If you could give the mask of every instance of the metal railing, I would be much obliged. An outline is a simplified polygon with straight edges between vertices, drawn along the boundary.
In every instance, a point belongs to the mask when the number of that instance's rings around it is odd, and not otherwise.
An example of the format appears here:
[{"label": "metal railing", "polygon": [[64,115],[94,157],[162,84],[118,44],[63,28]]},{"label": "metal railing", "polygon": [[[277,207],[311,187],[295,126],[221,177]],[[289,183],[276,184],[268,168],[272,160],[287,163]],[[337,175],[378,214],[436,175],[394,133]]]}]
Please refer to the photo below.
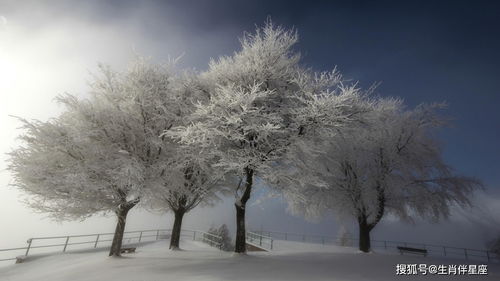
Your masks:
[{"label": "metal railing", "polygon": [[[13,256],[5,257],[0,256],[0,261],[16,260],[16,257],[22,255],[26,256],[36,249],[50,249],[59,248],[61,252],[66,252],[67,250],[84,249],[103,247],[105,242],[111,242],[114,233],[99,233],[97,234],[73,235],[49,237],[37,237],[28,239],[28,243],[27,247],[23,247],[4,249],[0,249],[0,254],[17,252]],[[371,240],[372,248],[377,248],[396,251],[398,246],[421,248],[426,249],[429,256],[443,256],[455,258],[463,258],[467,260],[474,260],[492,262],[500,262],[500,256],[490,251],[477,249],[463,248],[429,244],[399,241],[379,240]],[[247,242],[273,250],[273,239],[279,239],[312,243],[331,244],[338,244],[339,237],[333,236],[301,234],[295,233],[271,231],[249,231],[247,234]],[[123,244],[137,243],[167,239],[170,237],[170,229],[154,229],[152,230],[146,230],[130,231],[124,232]],[[222,243],[222,237],[209,233],[197,230],[183,229],[180,236],[191,237],[195,240],[199,240],[217,248],[221,249]],[[347,238],[354,247],[357,243],[358,239],[352,238]],[[43,244],[43,241],[50,241],[50,244]],[[43,253],[51,253],[47,251]]]},{"label": "metal railing", "polygon": [[[487,250],[476,249],[439,245],[420,243],[401,241],[379,240],[373,240],[372,238],[371,243],[372,248],[375,248],[396,251],[398,246],[421,248],[426,249],[429,256],[442,256],[461,259],[470,260],[490,262],[500,262],[500,255]],[[339,245],[340,237],[335,236],[303,234],[286,232],[270,231],[265,231],[259,230],[253,232],[273,238],[277,240],[286,240],[310,243],[319,243],[324,245],[329,244]],[[355,238],[342,238],[348,241],[348,246],[357,246],[359,239]]]},{"label": "metal railing", "polygon": [[222,241],[222,237],[211,233],[200,231],[196,231],[201,234],[201,241],[208,244],[213,247],[215,247],[219,249],[222,249],[222,245],[223,245]]},{"label": "metal railing", "polygon": [[[27,247],[4,249],[0,249],[0,253],[11,252],[16,251],[18,256],[22,255],[27,256],[35,249],[45,249],[44,253],[51,253],[50,249],[59,248],[61,252],[65,252],[70,248],[73,250],[77,248],[80,249],[85,249],[101,247],[104,243],[113,241],[112,240],[114,233],[99,233],[95,234],[75,235],[44,237],[35,237],[27,240]],[[123,240],[123,244],[132,243],[138,243],[146,241],[152,241],[154,236],[154,240],[167,239],[169,236],[169,229],[155,229],[153,230],[146,230],[130,231],[124,232]],[[0,261],[16,260],[16,257],[1,258]],[[43,243],[47,241],[49,243]]]},{"label": "metal railing", "polygon": [[[18,256],[27,256],[31,253],[36,250],[38,254],[46,254],[58,252],[65,252],[69,250],[81,250],[102,247],[107,247],[111,244],[114,233],[98,233],[94,234],[74,235],[46,237],[35,237],[27,240],[27,247],[23,247],[4,249],[0,249],[0,262],[5,261],[16,260]],[[146,230],[128,231],[124,232],[123,241],[123,245],[166,239],[170,238],[171,229],[153,229],[151,230]],[[194,241],[198,239],[210,245],[220,249],[222,244],[222,238],[216,235],[197,230],[183,229],[180,236],[187,237],[192,237]],[[13,253],[12,255],[3,253]]]},{"label": "metal railing", "polygon": [[[0,254],[8,252],[12,252],[17,251],[15,252],[23,251],[27,249],[27,247],[21,247],[17,248],[12,248],[4,249],[0,249]],[[0,262],[4,261],[15,260],[16,260],[16,257],[12,257],[14,258],[0,258]]]},{"label": "metal railing", "polygon": [[273,240],[271,236],[264,236],[264,235],[253,232],[247,231],[246,236],[246,242],[265,249],[272,250],[273,248]]}]

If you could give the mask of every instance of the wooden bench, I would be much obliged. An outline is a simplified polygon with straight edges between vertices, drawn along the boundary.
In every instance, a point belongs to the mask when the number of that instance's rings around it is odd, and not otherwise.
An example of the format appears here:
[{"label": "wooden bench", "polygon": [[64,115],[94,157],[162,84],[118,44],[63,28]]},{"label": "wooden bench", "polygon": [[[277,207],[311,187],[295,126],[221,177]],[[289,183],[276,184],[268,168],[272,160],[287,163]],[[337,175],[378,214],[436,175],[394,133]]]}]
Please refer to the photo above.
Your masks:
[{"label": "wooden bench", "polygon": [[120,252],[121,253],[135,253],[136,248],[135,247],[131,247],[129,248],[122,248]]},{"label": "wooden bench", "polygon": [[23,255],[19,256],[16,257],[16,262],[15,262],[16,264],[23,263],[27,258],[27,256]]},{"label": "wooden bench", "polygon": [[425,256],[426,256],[428,252],[427,251],[426,249],[422,249],[416,248],[406,247],[398,246],[397,248],[399,251],[401,255],[405,252],[410,253],[417,254],[421,254]]}]

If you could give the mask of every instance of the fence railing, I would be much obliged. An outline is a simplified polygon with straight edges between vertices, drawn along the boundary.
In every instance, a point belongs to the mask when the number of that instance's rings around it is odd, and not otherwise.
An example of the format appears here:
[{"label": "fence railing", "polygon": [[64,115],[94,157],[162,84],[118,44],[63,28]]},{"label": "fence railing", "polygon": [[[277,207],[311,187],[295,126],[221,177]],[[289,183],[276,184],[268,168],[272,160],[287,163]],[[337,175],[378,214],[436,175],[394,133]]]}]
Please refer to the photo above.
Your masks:
[{"label": "fence railing", "polygon": [[219,249],[222,249],[222,245],[223,245],[222,241],[222,237],[211,233],[200,231],[196,231],[201,234],[202,239],[200,240],[208,244],[213,247],[215,247]]},{"label": "fence railing", "polygon": [[[4,249],[0,249],[0,262],[5,261],[16,260],[16,257],[22,255],[27,256],[34,251],[41,253],[48,253],[58,251],[65,252],[70,250],[96,248],[110,245],[104,244],[112,241],[112,237],[115,233],[98,233],[96,234],[75,235],[48,237],[37,237],[28,239],[28,243],[27,247],[23,247]],[[376,248],[396,251],[398,246],[421,248],[427,249],[429,256],[444,256],[448,257],[491,262],[500,262],[500,256],[490,251],[477,249],[463,248],[429,244],[399,241],[379,240],[371,240],[372,247]],[[249,231],[247,234],[247,242],[273,250],[273,239],[286,240],[326,244],[339,244],[340,238],[335,236],[315,235],[293,233],[272,231]],[[124,245],[132,243],[138,243],[163,239],[169,239],[171,229],[154,229],[146,230],[128,231],[124,233],[123,241]],[[183,229],[180,236],[191,237],[195,240],[199,240],[220,249],[222,245],[222,237],[213,234],[197,230]],[[356,246],[359,239],[342,237],[344,240],[342,244],[346,245]],[[42,243],[46,241],[50,243]]]},{"label": "fence railing", "polygon": [[[45,254],[57,252],[65,252],[69,250],[82,250],[110,246],[114,233],[97,233],[95,234],[73,235],[45,237],[35,237],[27,240],[27,247],[23,247],[4,249],[0,249],[0,262],[5,261],[16,260],[18,256],[27,256],[35,252],[38,254]],[[171,229],[151,229],[147,230],[128,231],[124,232],[123,240],[123,244],[137,243],[160,240],[170,238]],[[197,230],[183,229],[180,236],[187,237],[192,237],[194,241],[197,239],[220,249],[222,238],[216,235]]]},{"label": "fence railing", "polygon": [[[440,245],[420,243],[400,241],[378,240],[371,239],[371,247],[374,248],[396,251],[398,246],[421,248],[426,249],[429,256],[441,256],[469,260],[483,261],[488,262],[500,262],[500,255],[487,250],[456,247]],[[309,243],[332,244],[346,246],[357,246],[359,239],[355,238],[320,235],[301,234],[296,233],[272,231],[254,230],[253,232],[268,236],[278,240],[289,240]]]},{"label": "fence railing", "polygon": [[253,232],[247,231],[246,236],[246,242],[263,248],[266,249],[272,250],[273,248],[273,240],[271,236],[267,236]]},{"label": "fence railing", "polygon": [[[0,249],[0,253],[4,253],[8,252],[15,253],[15,256],[1,258],[0,261],[16,260],[16,257],[22,255],[27,256],[34,251],[38,253],[49,253],[58,251],[65,252],[68,250],[96,248],[104,246],[108,246],[107,243],[112,241],[114,233],[97,233],[95,234],[74,235],[43,237],[35,237],[27,240],[27,247],[4,249]],[[165,239],[169,237],[170,229],[154,229],[152,230],[148,230],[128,231],[124,232],[123,241],[124,245],[134,242],[135,243]]]}]

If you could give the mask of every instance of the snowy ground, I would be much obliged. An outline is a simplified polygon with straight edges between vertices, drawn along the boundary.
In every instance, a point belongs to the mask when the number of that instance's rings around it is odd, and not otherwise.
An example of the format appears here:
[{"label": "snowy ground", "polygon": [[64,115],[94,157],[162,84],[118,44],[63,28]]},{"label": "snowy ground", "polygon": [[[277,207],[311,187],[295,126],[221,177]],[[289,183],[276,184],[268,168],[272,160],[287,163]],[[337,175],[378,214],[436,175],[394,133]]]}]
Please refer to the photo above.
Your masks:
[{"label": "snowy ground", "polygon": [[491,263],[488,267],[489,276],[442,276],[436,275],[396,276],[396,264],[463,264],[462,260],[440,259],[417,256],[401,256],[397,254],[383,253],[361,254],[356,249],[286,241],[275,241],[275,251],[269,252],[250,253],[245,256],[238,256],[212,248],[200,242],[184,240],[180,243],[184,251],[168,251],[167,241],[160,241],[139,247],[136,254],[126,254],[121,258],[107,258],[106,252],[100,251],[81,253],[66,253],[34,258],[23,263],[0,268],[0,281],[24,280],[62,281],[99,280],[116,281],[205,280],[286,280],[290,281],[301,280],[401,280],[500,280],[500,265]]}]

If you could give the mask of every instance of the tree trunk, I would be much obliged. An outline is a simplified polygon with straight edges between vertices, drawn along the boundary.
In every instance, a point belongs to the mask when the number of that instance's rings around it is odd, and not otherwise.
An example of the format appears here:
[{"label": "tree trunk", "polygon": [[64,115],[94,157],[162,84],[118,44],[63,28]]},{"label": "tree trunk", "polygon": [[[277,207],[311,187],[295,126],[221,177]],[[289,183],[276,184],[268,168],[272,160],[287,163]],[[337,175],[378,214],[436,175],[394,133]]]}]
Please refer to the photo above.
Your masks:
[{"label": "tree trunk", "polygon": [[365,207],[358,218],[359,230],[359,249],[363,252],[370,252],[371,250],[370,232],[381,220],[384,214],[385,210],[385,201],[386,203],[385,194],[385,190],[381,184],[377,184],[376,188],[377,192],[378,210],[374,219],[372,222],[368,223],[368,219],[366,214]]},{"label": "tree trunk", "polygon": [[367,221],[365,216],[362,217],[358,219],[359,229],[359,250],[366,253],[370,252],[371,248],[370,235],[371,228]]},{"label": "tree trunk", "polygon": [[117,223],[109,255],[110,256],[117,256],[115,257],[121,256],[121,249],[122,243],[126,222],[126,218],[129,212],[133,207],[139,203],[140,197],[135,199],[121,204],[115,212],[117,215]]},{"label": "tree trunk", "polygon": [[170,249],[179,249],[179,245],[181,230],[182,220],[185,213],[185,211],[183,210],[178,210],[174,211],[175,216],[174,223],[171,234],[170,243]]},{"label": "tree trunk", "polygon": [[239,201],[235,203],[236,213],[236,224],[237,230],[236,229],[235,253],[246,253],[246,240],[245,217],[245,212],[246,204],[249,199],[253,183],[253,175],[254,171],[249,168],[245,168],[246,177],[245,190],[242,196]]},{"label": "tree trunk", "polygon": [[117,214],[117,223],[111,247],[109,254],[109,256],[121,256],[121,249],[122,243],[125,227],[127,214],[130,209],[121,208],[116,212]]},{"label": "tree trunk", "polygon": [[236,232],[235,251],[237,253],[245,253],[246,251],[246,238],[245,217],[245,206],[240,206],[242,205],[235,204],[236,212],[236,222],[237,228]]}]

